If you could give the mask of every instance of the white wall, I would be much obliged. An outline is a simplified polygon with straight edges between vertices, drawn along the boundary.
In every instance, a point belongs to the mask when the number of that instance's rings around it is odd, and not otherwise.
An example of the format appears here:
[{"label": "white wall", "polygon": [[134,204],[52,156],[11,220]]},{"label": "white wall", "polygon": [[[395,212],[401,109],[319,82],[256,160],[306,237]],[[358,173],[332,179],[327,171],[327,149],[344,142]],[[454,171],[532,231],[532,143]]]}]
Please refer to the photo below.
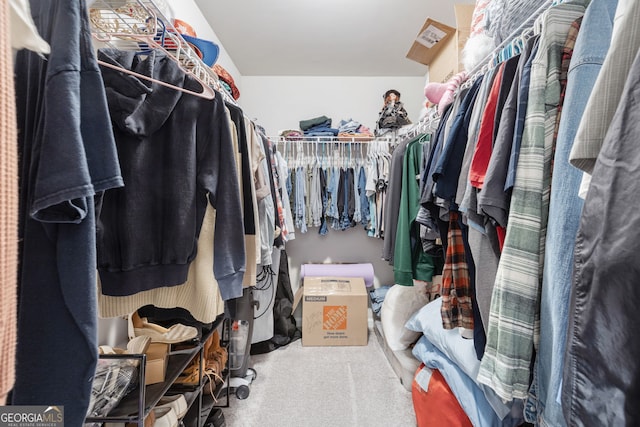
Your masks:
[{"label": "white wall", "polygon": [[393,284],[393,269],[387,262],[381,259],[383,240],[375,238],[368,237],[362,226],[358,225],[357,227],[343,231],[329,229],[329,233],[324,236],[318,235],[318,228],[310,228],[307,233],[303,234],[296,230],[296,239],[286,243],[286,251],[289,258],[290,279],[294,293],[299,285],[301,264],[314,263],[372,263],[374,270],[374,287]]},{"label": "white wall", "polygon": [[[176,18],[188,23],[194,30],[198,38],[212,41],[220,46],[220,54],[216,62],[227,70],[233,78],[236,85],[242,94],[242,77],[234,62],[224,48],[218,37],[204,16],[194,0],[163,0],[168,6],[171,14],[170,18]],[[158,2],[155,3],[162,3],[162,1]]]},{"label": "white wall", "polygon": [[282,129],[299,129],[299,121],[325,115],[332,118],[334,127],[343,119],[351,118],[367,126],[373,131],[380,110],[383,104],[383,94],[390,89],[397,89],[401,94],[401,98],[412,121],[417,121],[423,108],[425,77],[365,77],[351,76],[347,77],[303,76],[242,76],[243,93],[239,101],[245,112],[263,126],[270,135],[276,135]]},{"label": "white wall", "polygon": [[[369,127],[372,131],[383,103],[383,95],[389,88],[398,90],[412,121],[418,121],[423,106],[425,77],[374,77],[262,76],[244,76],[241,105],[246,113],[264,127],[268,134],[276,136],[282,129],[299,129],[299,121],[325,115],[332,118],[334,127],[341,120],[351,118]],[[358,262],[373,263],[376,287],[382,284],[393,284],[393,271],[387,262],[381,259],[383,240],[368,237],[362,225],[346,231],[330,230],[326,236],[319,236],[316,228],[310,228],[308,233],[303,234],[296,230],[296,239],[287,243],[291,281],[295,292],[299,282],[299,268],[303,263],[333,262]]]}]

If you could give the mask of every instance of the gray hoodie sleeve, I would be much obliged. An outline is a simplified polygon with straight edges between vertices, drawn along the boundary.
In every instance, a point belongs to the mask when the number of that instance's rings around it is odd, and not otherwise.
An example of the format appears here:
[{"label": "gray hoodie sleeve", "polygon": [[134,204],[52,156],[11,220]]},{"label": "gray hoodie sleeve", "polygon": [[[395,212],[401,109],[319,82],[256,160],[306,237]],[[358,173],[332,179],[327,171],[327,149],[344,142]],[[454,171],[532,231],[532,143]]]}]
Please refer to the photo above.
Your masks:
[{"label": "gray hoodie sleeve", "polygon": [[218,92],[214,100],[213,117],[208,116],[211,110],[201,113],[198,124],[204,130],[198,134],[198,144],[204,148],[198,152],[198,183],[208,191],[209,202],[216,210],[214,245],[214,274],[218,283],[221,295],[226,300],[242,296],[242,284],[245,268],[245,250],[243,234],[244,227],[236,165],[235,152],[233,145],[230,126],[224,111],[224,103],[221,96]]}]

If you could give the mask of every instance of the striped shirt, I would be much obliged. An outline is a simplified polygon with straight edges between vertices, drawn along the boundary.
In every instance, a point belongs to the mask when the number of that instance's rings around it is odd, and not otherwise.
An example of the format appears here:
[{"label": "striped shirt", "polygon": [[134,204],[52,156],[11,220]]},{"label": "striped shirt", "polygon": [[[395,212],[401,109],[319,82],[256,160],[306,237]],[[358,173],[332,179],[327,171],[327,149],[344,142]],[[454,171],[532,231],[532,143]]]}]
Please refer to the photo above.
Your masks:
[{"label": "striped shirt", "polygon": [[504,246],[497,273],[491,304],[485,352],[478,375],[478,381],[490,387],[502,398],[508,401],[514,399],[525,399],[528,393],[532,356],[539,337],[539,307],[551,178],[551,158],[553,150],[553,140],[558,104],[560,100],[560,75],[563,49],[570,27],[575,20],[584,14],[585,7],[581,1],[561,4],[546,11],[542,19],[543,28],[540,41],[540,47],[532,65],[528,107],[521,149],[513,191]]}]

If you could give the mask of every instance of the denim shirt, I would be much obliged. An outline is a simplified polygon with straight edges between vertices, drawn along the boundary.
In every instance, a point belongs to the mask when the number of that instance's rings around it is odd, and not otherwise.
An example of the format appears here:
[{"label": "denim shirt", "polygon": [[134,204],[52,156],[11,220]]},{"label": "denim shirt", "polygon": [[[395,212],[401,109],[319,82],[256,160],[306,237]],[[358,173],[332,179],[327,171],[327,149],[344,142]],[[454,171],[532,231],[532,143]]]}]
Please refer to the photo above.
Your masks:
[{"label": "denim shirt", "polygon": [[[609,47],[615,11],[618,0],[592,0],[585,13],[574,48],[567,77],[567,85],[562,115],[559,126],[555,152],[548,225],[541,296],[541,335],[534,373],[534,384],[528,404],[528,421],[544,426],[566,426],[558,398],[562,383],[563,361],[569,315],[568,311],[573,265],[573,247],[582,210],[583,202],[578,193],[582,172],[569,164],[569,156],[576,132],[591,92]],[[599,36],[594,38],[596,32]]]}]

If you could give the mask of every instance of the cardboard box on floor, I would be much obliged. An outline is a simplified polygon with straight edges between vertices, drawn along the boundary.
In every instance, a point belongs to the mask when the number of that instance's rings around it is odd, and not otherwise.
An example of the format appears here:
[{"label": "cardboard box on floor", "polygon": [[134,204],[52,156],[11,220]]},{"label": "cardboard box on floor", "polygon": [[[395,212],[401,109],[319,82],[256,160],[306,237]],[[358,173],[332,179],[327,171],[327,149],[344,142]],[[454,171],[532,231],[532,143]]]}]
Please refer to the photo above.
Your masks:
[{"label": "cardboard box on floor", "polygon": [[363,278],[309,277],[305,277],[302,286],[296,295],[293,311],[302,299],[302,346],[342,346],[367,345],[368,339],[368,295]]},{"label": "cardboard box on floor", "polygon": [[456,74],[464,69],[462,62],[462,51],[469,36],[475,4],[454,4],[457,28],[453,28],[432,19],[427,19],[406,56],[407,58],[428,66],[429,76],[429,81],[444,83]]}]

